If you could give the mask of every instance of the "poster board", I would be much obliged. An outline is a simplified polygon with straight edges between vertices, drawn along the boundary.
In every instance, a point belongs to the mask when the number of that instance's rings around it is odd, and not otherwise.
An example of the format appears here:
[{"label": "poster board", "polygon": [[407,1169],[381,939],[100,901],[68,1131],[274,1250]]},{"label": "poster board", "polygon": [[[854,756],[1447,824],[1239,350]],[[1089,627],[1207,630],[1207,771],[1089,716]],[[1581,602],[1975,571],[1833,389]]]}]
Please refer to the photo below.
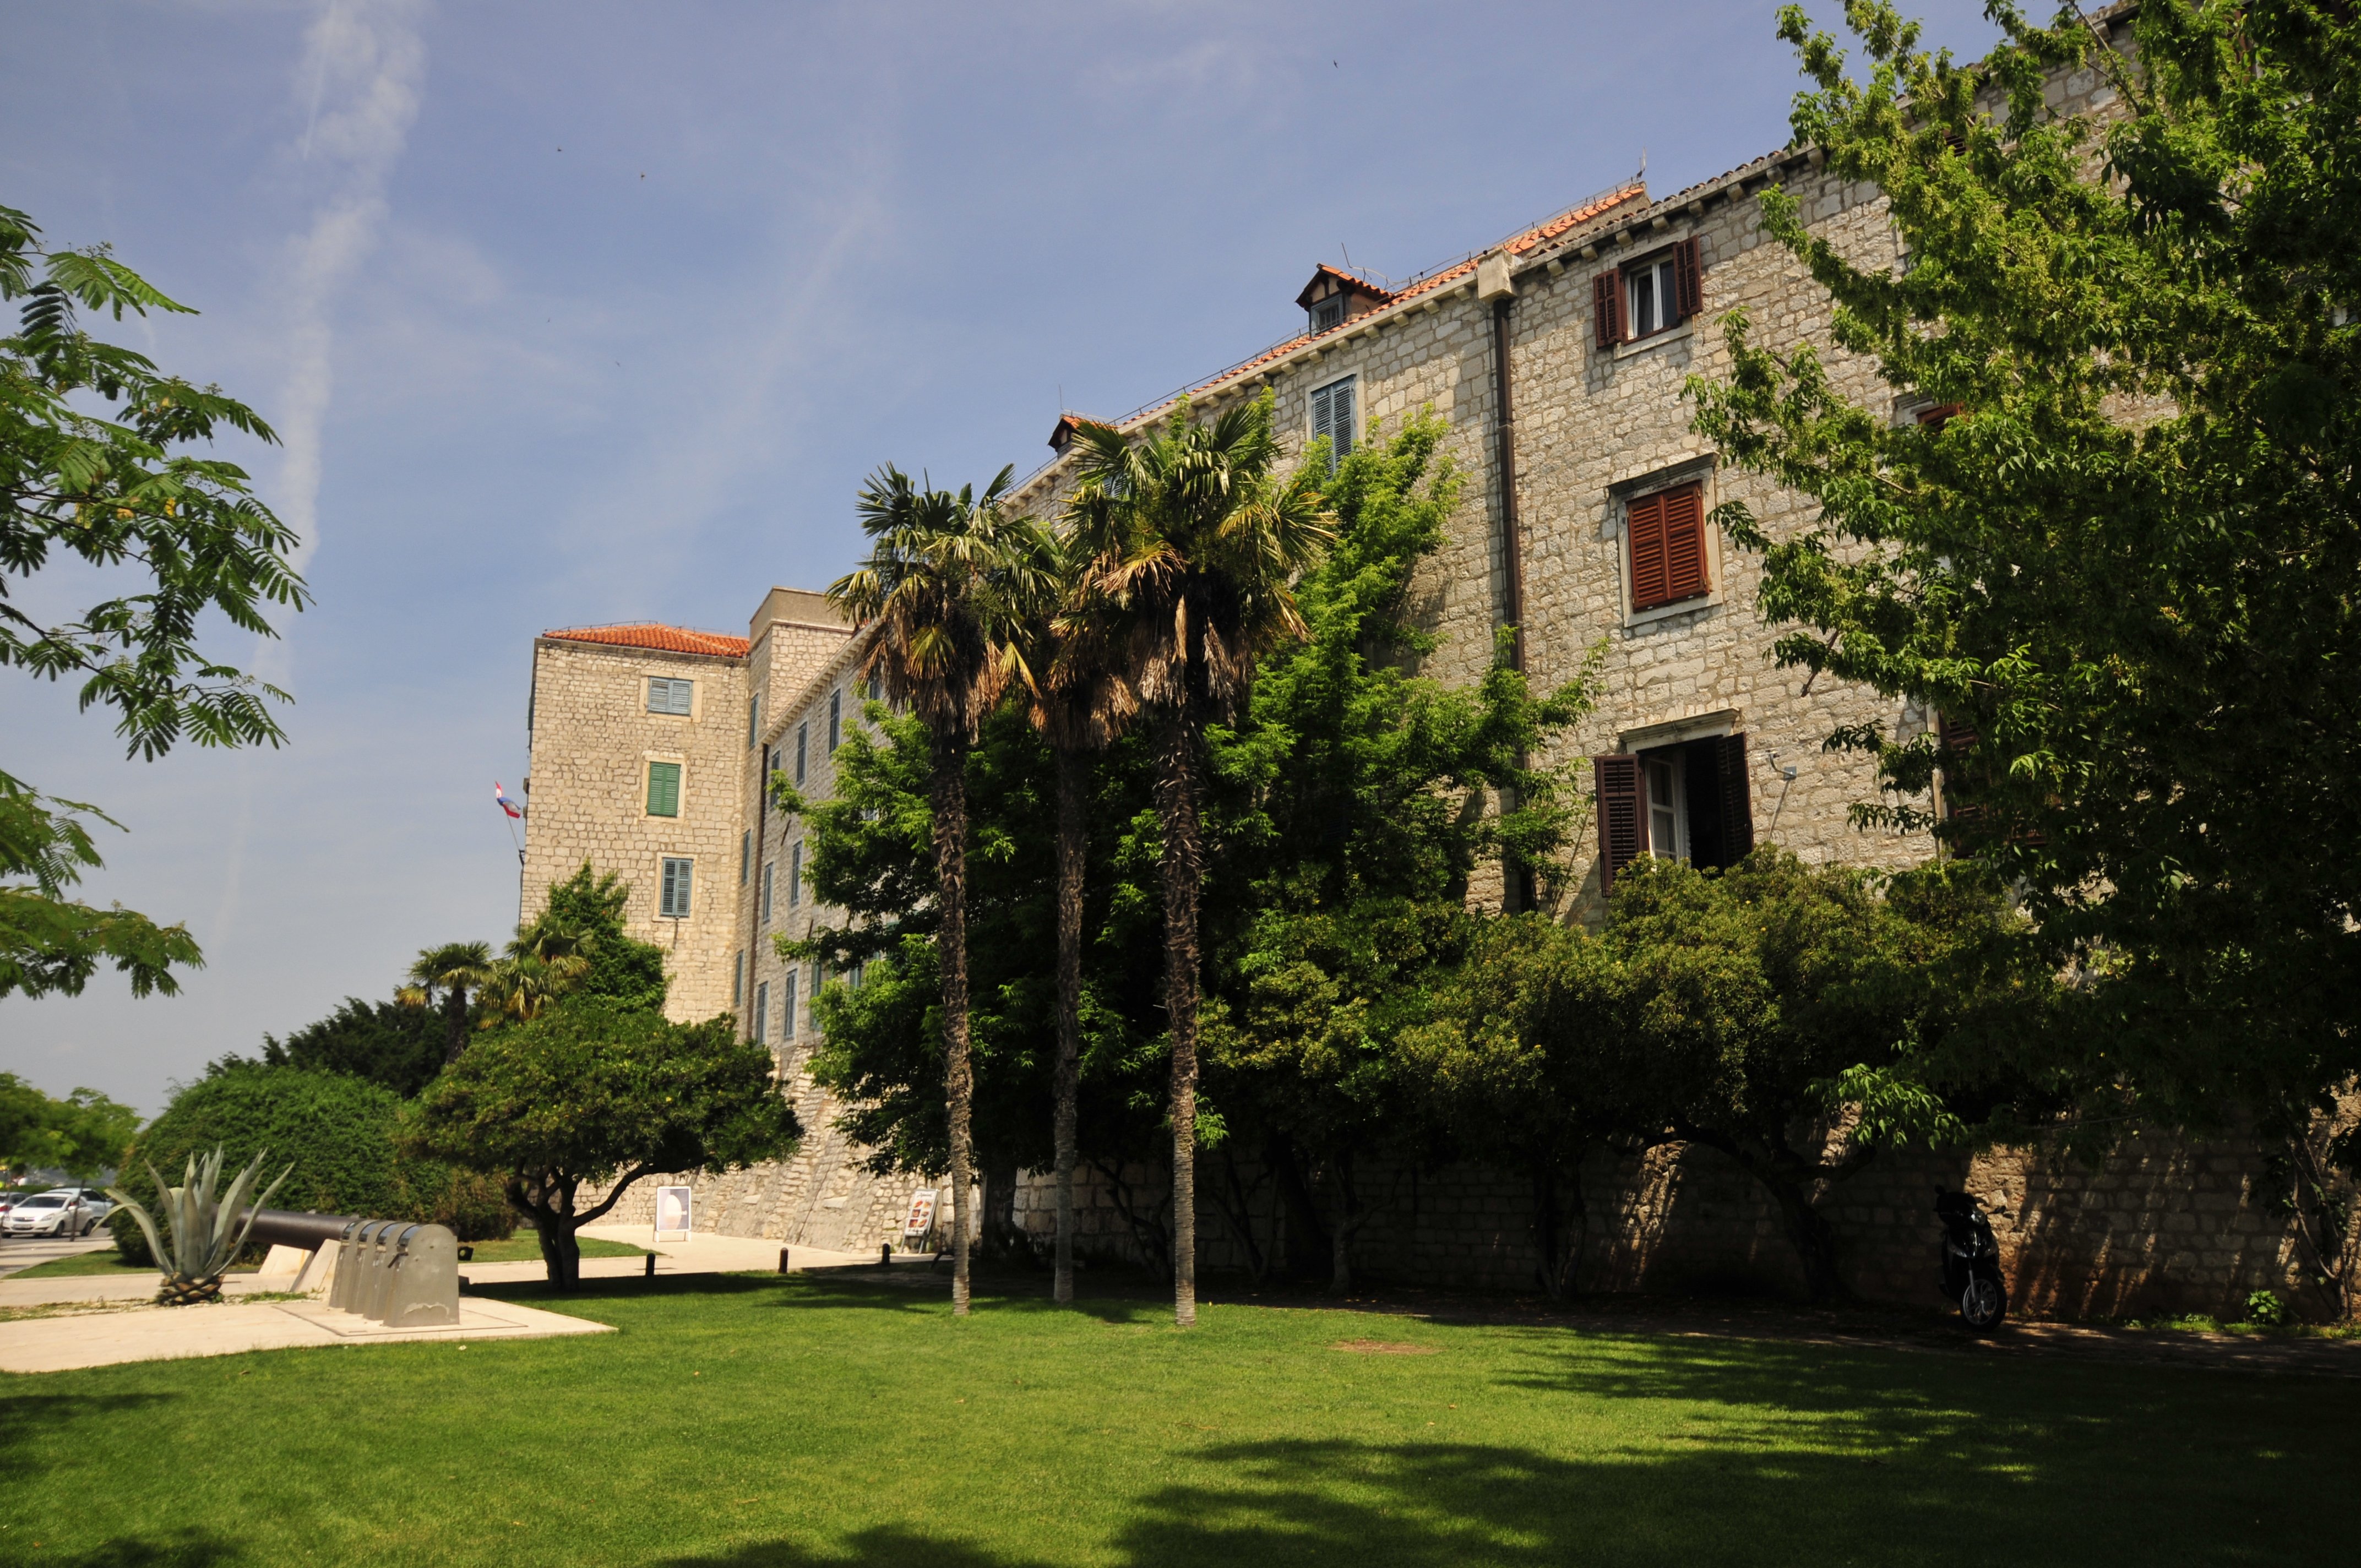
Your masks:
[{"label": "poster board", "polygon": [[655,1194],[654,1236],[658,1241],[671,1237],[685,1241],[690,1238],[692,1216],[692,1190],[686,1186],[666,1186],[657,1188]]},{"label": "poster board", "polygon": [[928,1234],[934,1227],[937,1201],[937,1190],[931,1188],[916,1190],[911,1197],[903,1229],[905,1245],[914,1243]]}]

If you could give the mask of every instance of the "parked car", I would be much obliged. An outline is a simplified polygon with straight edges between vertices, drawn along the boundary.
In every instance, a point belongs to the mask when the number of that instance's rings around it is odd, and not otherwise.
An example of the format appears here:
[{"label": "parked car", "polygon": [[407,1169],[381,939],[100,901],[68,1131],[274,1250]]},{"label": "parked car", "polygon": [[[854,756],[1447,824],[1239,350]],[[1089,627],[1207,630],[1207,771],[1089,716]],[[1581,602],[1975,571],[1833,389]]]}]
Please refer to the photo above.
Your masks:
[{"label": "parked car", "polygon": [[0,1233],[11,1237],[42,1236],[60,1237],[87,1236],[96,1228],[113,1206],[106,1200],[79,1189],[59,1189],[18,1199],[0,1221]]}]

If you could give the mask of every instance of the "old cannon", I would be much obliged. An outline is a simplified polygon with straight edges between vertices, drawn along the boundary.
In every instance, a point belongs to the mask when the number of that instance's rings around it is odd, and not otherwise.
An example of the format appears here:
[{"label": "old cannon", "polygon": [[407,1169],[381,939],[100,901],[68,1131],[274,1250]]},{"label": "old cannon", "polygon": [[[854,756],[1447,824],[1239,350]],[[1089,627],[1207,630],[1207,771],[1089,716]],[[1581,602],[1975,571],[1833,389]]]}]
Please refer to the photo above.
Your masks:
[{"label": "old cannon", "polygon": [[253,1211],[250,1239],[298,1253],[294,1289],[316,1288],[324,1277],[328,1281],[327,1305],[397,1328],[455,1326],[459,1322],[456,1238],[448,1228],[435,1224],[269,1210]]}]

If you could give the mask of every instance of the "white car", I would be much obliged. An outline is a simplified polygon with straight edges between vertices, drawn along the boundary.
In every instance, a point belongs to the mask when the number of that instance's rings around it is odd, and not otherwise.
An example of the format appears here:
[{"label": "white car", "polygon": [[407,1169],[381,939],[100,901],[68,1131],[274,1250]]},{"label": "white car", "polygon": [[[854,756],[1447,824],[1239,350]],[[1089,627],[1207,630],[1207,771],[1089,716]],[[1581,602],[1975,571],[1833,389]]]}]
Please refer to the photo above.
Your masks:
[{"label": "white car", "polygon": [[0,1233],[11,1238],[36,1236],[66,1237],[87,1236],[102,1223],[114,1205],[101,1196],[82,1190],[59,1189],[17,1200],[0,1222]]}]

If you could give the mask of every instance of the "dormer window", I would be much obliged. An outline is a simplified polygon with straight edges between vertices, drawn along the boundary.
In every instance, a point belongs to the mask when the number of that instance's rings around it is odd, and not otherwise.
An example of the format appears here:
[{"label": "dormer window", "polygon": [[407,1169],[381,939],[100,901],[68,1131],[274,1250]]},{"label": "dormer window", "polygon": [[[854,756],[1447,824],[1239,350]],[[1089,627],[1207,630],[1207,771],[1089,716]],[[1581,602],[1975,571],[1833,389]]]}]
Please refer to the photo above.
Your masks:
[{"label": "dormer window", "polygon": [[1315,334],[1329,331],[1392,302],[1395,297],[1391,292],[1348,273],[1323,265],[1300,294],[1296,302],[1306,311],[1309,331]]},{"label": "dormer window", "polygon": [[1594,304],[1598,343],[1603,348],[1636,342],[1665,332],[1699,313],[1702,307],[1701,267],[1697,242],[1693,238],[1598,275],[1594,281]]}]

